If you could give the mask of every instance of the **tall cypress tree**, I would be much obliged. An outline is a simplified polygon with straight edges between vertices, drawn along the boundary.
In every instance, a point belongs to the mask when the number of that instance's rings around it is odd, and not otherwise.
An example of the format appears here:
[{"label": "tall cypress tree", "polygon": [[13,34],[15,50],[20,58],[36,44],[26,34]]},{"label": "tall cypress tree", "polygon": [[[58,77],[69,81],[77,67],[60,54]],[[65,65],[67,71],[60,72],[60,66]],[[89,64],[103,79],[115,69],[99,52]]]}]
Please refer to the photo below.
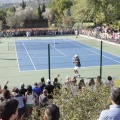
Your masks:
[{"label": "tall cypress tree", "polygon": [[26,3],[23,1],[25,0],[22,0],[22,4],[21,2],[20,5],[24,10],[26,6]]},{"label": "tall cypress tree", "polygon": [[42,13],[41,8],[39,3],[38,9],[38,13],[39,19],[42,19]]},{"label": "tall cypress tree", "polygon": [[42,13],[45,12],[45,8],[46,8],[44,3],[42,6]]}]

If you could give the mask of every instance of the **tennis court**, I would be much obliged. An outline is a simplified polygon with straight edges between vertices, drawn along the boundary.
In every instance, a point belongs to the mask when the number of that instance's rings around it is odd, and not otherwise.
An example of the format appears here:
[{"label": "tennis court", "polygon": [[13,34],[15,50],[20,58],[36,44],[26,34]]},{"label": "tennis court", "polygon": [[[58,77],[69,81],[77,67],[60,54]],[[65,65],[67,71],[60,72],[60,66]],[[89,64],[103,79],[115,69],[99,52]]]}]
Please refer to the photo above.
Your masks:
[{"label": "tennis court", "polygon": [[[72,57],[75,53],[76,54],[80,57],[82,67],[95,67],[100,66],[100,49],[90,46],[78,41],[67,38],[63,39],[58,38],[60,39],[52,38],[54,39],[44,39],[36,40],[38,39],[28,40],[16,40],[15,42],[16,50],[16,54],[18,63],[18,67],[19,71],[31,71],[36,70],[34,71],[40,70],[44,70],[48,69],[48,44],[50,44],[50,53],[51,69],[56,69],[73,68],[74,66],[74,64],[72,64]],[[102,62],[103,66],[115,66],[120,65],[120,57],[103,51],[102,56]],[[96,45],[100,47],[100,43]]]}]

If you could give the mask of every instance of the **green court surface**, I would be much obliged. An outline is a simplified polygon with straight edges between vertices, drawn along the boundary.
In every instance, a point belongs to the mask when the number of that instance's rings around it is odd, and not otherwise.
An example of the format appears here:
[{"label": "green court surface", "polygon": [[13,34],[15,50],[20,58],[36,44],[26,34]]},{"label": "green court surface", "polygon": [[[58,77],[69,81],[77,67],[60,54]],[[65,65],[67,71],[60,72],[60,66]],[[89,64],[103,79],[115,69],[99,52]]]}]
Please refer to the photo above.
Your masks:
[{"label": "green court surface", "polygon": [[[48,70],[27,71],[23,72],[20,72],[19,73],[17,56],[14,44],[15,39],[16,40],[33,40],[48,39],[48,40],[53,38],[54,39],[60,38],[61,39],[71,39],[77,41],[86,45],[88,45],[97,49],[100,49],[100,41],[94,39],[90,39],[86,37],[80,36],[77,38],[74,37],[76,36],[57,36],[53,37],[28,37],[30,38],[22,37],[17,37],[1,38],[0,49],[0,85],[2,86],[7,82],[5,81],[9,81],[8,85],[9,89],[11,89],[15,86],[19,87],[20,83],[25,83],[26,86],[30,84],[31,85],[32,85],[36,82],[40,82],[40,78],[44,76],[46,80],[48,77]],[[116,79],[120,77],[120,64],[116,65],[112,65],[104,66],[102,68],[102,80],[105,81],[107,80],[107,76],[110,75],[114,78],[112,79]],[[92,77],[96,79],[97,76],[100,75],[100,67],[98,66],[95,66],[91,67],[81,67],[79,70],[80,75],[84,78],[86,82]],[[64,83],[66,76],[70,76],[70,77],[74,76],[73,68],[69,68],[64,69],[57,69],[51,70],[51,80],[57,76],[59,73],[60,75],[59,79],[61,83]],[[103,43],[103,51],[109,53],[118,57],[120,57],[120,46],[115,45],[104,42]],[[72,57],[71,59],[71,65],[72,63]],[[76,79],[79,81],[79,78]],[[86,61],[90,62],[89,60]]]}]

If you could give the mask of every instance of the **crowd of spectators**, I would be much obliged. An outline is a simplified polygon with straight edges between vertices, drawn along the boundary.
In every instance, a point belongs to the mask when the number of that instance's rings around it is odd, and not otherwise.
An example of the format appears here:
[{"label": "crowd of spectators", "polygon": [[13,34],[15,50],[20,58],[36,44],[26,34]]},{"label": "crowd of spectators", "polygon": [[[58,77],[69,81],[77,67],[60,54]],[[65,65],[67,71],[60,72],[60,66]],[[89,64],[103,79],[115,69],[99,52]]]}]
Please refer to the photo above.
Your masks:
[{"label": "crowd of spectators", "polygon": [[85,35],[87,36],[96,38],[108,41],[113,42],[119,44],[120,44],[120,31],[114,31],[111,29],[109,29],[111,28],[107,26],[106,28],[105,26],[99,27],[100,26],[96,27],[93,29],[81,29],[79,32],[80,34]]},{"label": "crowd of spectators", "polygon": [[[101,87],[102,87],[103,83],[98,75],[96,79],[92,78],[90,78],[88,82],[85,83],[84,79],[83,78],[71,77],[67,76],[65,80],[64,79],[64,84],[61,84],[59,81],[59,76],[61,75],[59,75],[53,79],[53,85],[50,79],[45,80],[44,77],[42,77],[40,82],[38,83],[34,83],[34,85],[33,86],[29,85],[26,88],[24,84],[25,83],[20,83],[20,87],[19,88],[15,87],[11,90],[8,90],[7,84],[10,83],[7,81],[3,87],[2,86],[0,91],[2,96],[1,98],[0,105],[1,106],[3,106],[0,109],[0,119],[5,120],[14,120],[16,117],[17,119],[18,120],[24,120],[25,117],[30,118],[32,113],[33,108],[34,106],[38,106],[40,109],[44,107],[46,108],[45,115],[45,120],[59,120],[60,114],[59,110],[59,106],[54,105],[49,102],[50,99],[54,99],[54,96],[59,94],[60,89],[63,88],[64,88],[66,91],[69,87],[71,91],[70,91],[73,96],[75,96],[77,95],[79,91],[83,93],[85,88],[88,87],[90,91],[94,91],[97,87],[97,89]],[[106,86],[110,87],[110,88],[114,86],[114,81],[113,81],[111,76],[108,76],[107,78],[107,82],[105,82]],[[14,103],[15,105],[12,109],[15,109],[10,113],[6,112],[7,108],[8,110],[11,108],[5,107],[7,106],[11,107],[10,106],[9,104],[13,105],[12,104]],[[3,115],[8,114],[5,116],[10,118],[8,119],[5,119]],[[55,119],[48,119],[48,117],[52,118],[53,117]],[[17,110],[16,108],[18,108],[18,112]],[[9,119],[11,118],[15,118],[13,119]],[[4,109],[6,110],[3,110]],[[17,112],[19,113],[16,113]]]},{"label": "crowd of spectators", "polygon": [[50,35],[48,36],[57,35],[69,35],[74,34],[74,31],[76,30],[72,29],[66,29],[52,30],[43,30],[35,29],[35,30],[31,28],[32,29],[24,30],[14,30],[4,31],[0,31],[0,36],[3,37],[16,37],[20,36],[18,37],[27,36],[41,36]]}]

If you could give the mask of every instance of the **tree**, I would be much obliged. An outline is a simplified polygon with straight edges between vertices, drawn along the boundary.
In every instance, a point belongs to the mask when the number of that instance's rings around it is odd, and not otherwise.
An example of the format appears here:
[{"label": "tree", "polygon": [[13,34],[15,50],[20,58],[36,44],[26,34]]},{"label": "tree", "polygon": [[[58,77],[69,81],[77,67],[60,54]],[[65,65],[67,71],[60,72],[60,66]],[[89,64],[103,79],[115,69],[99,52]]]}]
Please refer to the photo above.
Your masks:
[{"label": "tree", "polygon": [[49,22],[53,22],[55,17],[54,14],[53,10],[49,8],[47,8],[45,12],[42,13],[42,15],[44,19],[48,19]]},{"label": "tree", "polygon": [[73,4],[72,5],[72,0],[54,0],[50,3],[49,7],[53,9],[51,10],[53,10],[55,14],[55,18],[57,22],[62,22],[62,19],[64,15],[63,11],[67,9],[70,9]]},{"label": "tree", "polygon": [[25,0],[22,0],[22,4],[21,2],[20,5],[22,8],[23,9],[25,9],[26,5],[27,4],[23,1]]},{"label": "tree", "polygon": [[45,4],[43,4],[42,7],[42,13],[45,12],[46,6],[45,8]]},{"label": "tree", "polygon": [[39,19],[42,19],[42,13],[41,8],[39,3],[38,9],[38,13]]}]

